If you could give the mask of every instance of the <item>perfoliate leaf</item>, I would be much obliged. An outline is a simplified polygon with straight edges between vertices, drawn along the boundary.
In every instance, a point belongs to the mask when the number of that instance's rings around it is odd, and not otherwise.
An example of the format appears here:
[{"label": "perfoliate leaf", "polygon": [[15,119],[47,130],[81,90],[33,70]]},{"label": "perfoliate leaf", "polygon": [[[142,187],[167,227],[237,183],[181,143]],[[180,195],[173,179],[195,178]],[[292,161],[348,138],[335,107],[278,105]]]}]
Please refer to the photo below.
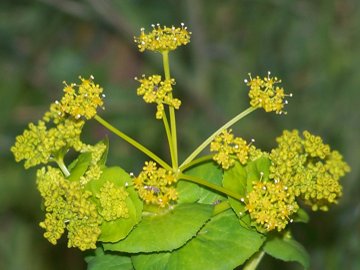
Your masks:
[{"label": "perfoliate leaf", "polygon": [[124,255],[108,252],[105,253],[101,247],[98,247],[95,251],[93,256],[89,256],[85,258],[85,262],[86,261],[88,265],[87,270],[132,270],[134,269],[130,257]]},{"label": "perfoliate leaf", "polygon": [[282,238],[278,237],[273,237],[268,239],[265,243],[263,248],[266,253],[275,258],[285,261],[294,261],[300,263],[305,269],[309,269],[309,256],[307,252],[303,246],[298,242],[293,239]]},{"label": "perfoliate leaf", "polygon": [[182,247],[172,252],[165,252],[134,255],[132,258],[133,264],[136,270],[154,269],[159,270],[167,270],[184,269],[188,270],[209,269],[226,269],[231,270],[245,262],[250,257],[259,250],[265,239],[262,235],[242,227],[239,223],[238,219],[230,209],[212,218],[197,234],[197,235]]},{"label": "perfoliate leaf", "polygon": [[142,221],[136,226],[126,238],[116,243],[110,244],[104,244],[104,249],[109,250],[133,253],[143,252],[166,251],[170,251],[180,247],[195,235],[204,224],[212,215],[213,207],[212,205],[194,203],[192,204],[184,204],[178,205],[172,210],[168,210],[163,213],[143,217]]}]

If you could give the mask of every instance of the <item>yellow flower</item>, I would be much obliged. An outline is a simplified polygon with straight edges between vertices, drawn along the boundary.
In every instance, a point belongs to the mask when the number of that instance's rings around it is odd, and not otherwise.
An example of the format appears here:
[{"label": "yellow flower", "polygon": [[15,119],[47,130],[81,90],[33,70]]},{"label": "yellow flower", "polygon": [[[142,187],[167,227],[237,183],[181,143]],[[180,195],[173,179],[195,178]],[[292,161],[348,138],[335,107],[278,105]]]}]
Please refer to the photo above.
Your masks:
[{"label": "yellow flower", "polygon": [[181,27],[176,28],[175,26],[170,27],[162,26],[161,28],[160,24],[152,25],[153,30],[150,33],[146,34],[144,28],[141,28],[140,36],[134,38],[134,40],[138,45],[140,52],[143,52],[144,50],[157,51],[161,52],[175,50],[178,46],[185,45],[190,42],[190,38],[191,32],[188,31],[186,26],[182,22]]},{"label": "yellow flower", "polygon": [[68,234],[68,247],[77,247],[82,250],[91,249],[96,248],[96,242],[101,232],[100,227],[102,220],[98,213],[96,206],[90,199],[92,192],[84,190],[80,182],[71,182],[65,178],[60,170],[50,167],[44,168],[37,170],[37,186],[43,199],[46,213],[44,221],[39,224],[45,230],[44,237],[48,239],[52,244],[56,244],[58,240],[67,228]]},{"label": "yellow flower", "polygon": [[141,79],[135,78],[137,80],[141,83],[137,90],[137,95],[142,96],[146,103],[156,103],[157,107],[156,118],[158,119],[162,119],[164,112],[164,104],[173,107],[178,110],[182,102],[178,99],[172,97],[172,91],[173,90],[172,85],[175,85],[175,80],[171,79],[162,81],[160,75],[153,75],[147,78],[143,75]]},{"label": "yellow flower", "polygon": [[249,157],[250,145],[243,139],[239,137],[234,137],[231,129],[229,130],[224,130],[218,135],[213,140],[210,145],[210,152],[216,152],[213,157],[214,161],[215,161],[225,170],[229,168],[234,165],[236,157],[241,164],[246,164]]},{"label": "yellow flower", "polygon": [[275,111],[278,114],[284,113],[283,109],[285,104],[288,102],[285,99],[286,96],[292,96],[292,94],[286,95],[283,88],[274,85],[281,83],[281,80],[276,77],[270,77],[270,72],[268,72],[268,76],[262,79],[257,75],[254,79],[249,73],[250,80],[245,79],[245,83],[250,87],[249,95],[250,99],[250,104],[252,107],[263,108],[267,112]]},{"label": "yellow flower", "polygon": [[101,188],[99,193],[96,197],[99,199],[101,207],[100,213],[104,219],[104,220],[109,221],[115,220],[119,218],[129,218],[128,209],[125,201],[128,195],[124,187],[117,187],[111,182],[107,181]]},{"label": "yellow flower", "polygon": [[103,88],[93,82],[93,78],[92,75],[89,79],[85,79],[79,76],[81,82],[80,86],[73,83],[69,85],[64,82],[65,85],[64,90],[65,95],[62,98],[60,102],[57,102],[59,111],[61,115],[66,114],[70,115],[76,119],[78,119],[83,116],[87,119],[90,119],[96,115],[97,108],[102,106],[103,102],[102,98],[104,97],[103,93]]},{"label": "yellow flower", "polygon": [[37,125],[30,123],[27,129],[20,135],[16,137],[16,142],[11,148],[17,162],[25,159],[25,169],[40,164],[46,164],[50,161],[57,161],[62,160],[64,154],[71,148],[79,152],[84,150],[85,145],[80,139],[80,135],[84,124],[84,120],[80,119],[82,115],[87,119],[92,118],[96,113],[96,108],[103,105],[102,96],[102,88],[92,82],[93,77],[87,80],[80,77],[81,81],[81,85],[71,84],[69,85],[65,84],[64,95],[60,102],[56,101],[50,105],[49,111],[47,111]]},{"label": "yellow flower", "polygon": [[314,211],[319,209],[324,211],[328,210],[328,205],[337,203],[338,199],[342,194],[342,187],[338,180],[351,170],[348,165],[343,161],[340,153],[336,151],[331,151],[330,147],[323,143],[322,139],[318,136],[313,135],[307,131],[303,132],[304,139],[301,138],[297,130],[290,131],[284,131],[281,137],[277,138],[278,147],[272,150],[270,154],[271,163],[270,170],[270,178],[282,181],[291,188],[295,195],[303,199],[305,203],[311,206]]},{"label": "yellow flower", "polygon": [[17,162],[25,159],[24,167],[29,168],[41,164],[46,164],[55,158],[65,149],[73,148],[79,152],[83,145],[80,139],[80,135],[85,121],[79,120],[66,119],[54,127],[48,129],[45,122],[40,120],[37,125],[30,123],[27,130],[26,128],[22,135],[17,136],[15,144],[11,148]]},{"label": "yellow flower", "polygon": [[156,163],[152,161],[148,161],[150,162],[145,162],[145,166],[143,167],[143,171],[133,180],[134,186],[138,193],[140,198],[148,204],[155,204],[161,207],[165,207],[172,201],[176,201],[178,197],[177,191],[171,186],[177,182],[177,179],[173,172],[162,168],[157,168]]},{"label": "yellow flower", "polygon": [[291,216],[299,209],[299,207],[295,200],[295,196],[289,190],[289,188],[279,181],[273,182],[263,182],[259,181],[253,183],[252,191],[247,194],[247,200],[245,208],[249,212],[250,216],[262,230],[269,231],[276,229],[279,231],[283,230],[289,222],[292,222]]}]

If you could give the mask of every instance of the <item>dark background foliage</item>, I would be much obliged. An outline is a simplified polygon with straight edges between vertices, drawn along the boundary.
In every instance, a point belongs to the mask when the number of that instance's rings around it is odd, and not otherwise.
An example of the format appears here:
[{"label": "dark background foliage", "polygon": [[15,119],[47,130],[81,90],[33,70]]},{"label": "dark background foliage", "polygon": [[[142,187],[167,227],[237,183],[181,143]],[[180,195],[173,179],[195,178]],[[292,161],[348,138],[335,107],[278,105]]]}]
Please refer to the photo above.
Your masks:
[{"label": "dark background foliage", "polygon": [[[150,30],[150,24],[159,22],[166,25],[185,23],[193,33],[190,45],[179,49],[170,57],[172,74],[177,79],[176,94],[184,101],[178,116],[178,125],[182,158],[225,121],[248,106],[247,90],[243,82],[248,72],[265,76],[268,69],[283,79],[283,86],[294,95],[287,107],[288,115],[279,117],[259,110],[242,121],[233,130],[246,139],[255,138],[257,146],[268,150],[275,145],[275,139],[283,129],[306,129],[325,138],[325,142],[342,152],[353,171],[343,179],[344,195],[339,205],[334,207],[327,213],[311,214],[310,224],[293,225],[295,236],[311,253],[311,269],[360,269],[360,189],[359,178],[360,128],[359,124],[360,50],[360,2],[356,0],[321,0],[317,1],[267,0],[218,1],[214,0],[158,1],[136,0],[111,1],[85,0],[41,0],[37,1],[3,0],[0,4],[0,263],[0,269],[86,269],[80,251],[66,248],[66,240],[61,240],[58,246],[53,246],[44,239],[38,224],[43,218],[40,208],[40,198],[35,185],[35,169],[24,172],[21,164],[16,164],[9,150],[16,136],[32,121],[36,121],[53,101],[61,96],[62,81],[75,82],[80,74],[86,78],[92,73],[106,92],[106,111],[100,112],[103,117],[156,152],[168,156],[161,122],[154,120],[154,107],[144,105],[136,93],[137,82],[132,79],[137,75],[163,72],[160,55],[148,52],[141,55],[132,40],[142,26]],[[110,134],[111,149],[109,163],[119,165],[130,171],[137,172],[146,157]],[[89,121],[84,139],[92,144],[108,133],[96,123]],[[287,264],[266,257],[258,269],[298,269],[296,264]]]}]

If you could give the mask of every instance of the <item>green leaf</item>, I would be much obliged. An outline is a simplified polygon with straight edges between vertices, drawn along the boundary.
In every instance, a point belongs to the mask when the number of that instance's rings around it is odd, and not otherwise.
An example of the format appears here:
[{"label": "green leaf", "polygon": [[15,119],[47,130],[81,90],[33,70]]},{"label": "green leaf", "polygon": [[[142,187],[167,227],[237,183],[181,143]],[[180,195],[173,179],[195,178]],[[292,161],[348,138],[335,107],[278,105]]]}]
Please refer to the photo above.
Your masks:
[{"label": "green leaf", "polygon": [[90,152],[86,152],[81,154],[80,154],[77,159],[76,159],[70,164],[68,168],[70,172],[70,176],[67,178],[71,181],[76,181],[80,179],[80,177],[84,175],[90,164],[92,156]]},{"label": "green leaf", "polygon": [[184,204],[178,205],[172,210],[168,210],[161,214],[147,216],[143,217],[142,221],[137,225],[125,239],[113,244],[104,244],[105,250],[119,251],[133,253],[142,252],[165,251],[169,251],[178,248],[183,245],[197,233],[207,220],[212,216],[213,206],[209,205],[195,203],[193,204]]},{"label": "green leaf", "polygon": [[265,239],[261,234],[255,232],[242,227],[239,223],[238,219],[231,210],[229,210],[212,218],[198,233],[196,237],[192,239],[184,246],[179,249],[172,252],[168,252],[145,254],[136,255],[132,257],[133,264],[136,270],[150,269],[167,270],[184,269],[188,270],[209,269],[227,269],[231,270],[242,264],[256,252],[259,250]]},{"label": "green leaf", "polygon": [[303,209],[301,208],[299,208],[297,212],[294,214],[293,221],[295,222],[299,222],[308,223],[310,218],[309,217],[308,213]]},{"label": "green leaf", "polygon": [[309,269],[309,256],[307,252],[303,246],[298,242],[293,239],[284,238],[276,237],[272,237],[267,240],[263,248],[266,253],[275,258],[285,261],[294,261],[300,263],[305,269]]},{"label": "green leaf", "polygon": [[[247,173],[244,167],[238,162],[236,162],[234,166],[224,172],[223,181],[223,186],[228,189],[241,195],[245,197],[246,196],[247,184]],[[244,204],[237,200],[230,197],[229,196],[229,201],[236,214],[240,217],[241,215],[238,213],[244,213],[245,209]]]},{"label": "green leaf", "polygon": [[184,203],[193,203],[200,199],[200,193],[201,189],[200,188],[197,184],[189,182],[183,180],[179,180],[177,183],[176,189],[178,193],[178,198],[177,203],[181,204]]},{"label": "green leaf", "polygon": [[[186,171],[186,174],[199,177],[207,181],[220,186],[222,185],[222,171],[217,164],[212,161],[202,163]],[[218,201],[222,201],[226,199],[226,197],[205,187],[200,187],[198,203],[212,204]]]},{"label": "green leaf", "polygon": [[270,159],[266,157],[261,157],[253,161],[249,162],[245,167],[246,168],[247,176],[247,192],[250,192],[252,189],[252,182],[254,181],[258,181],[261,179],[266,182],[269,178],[269,170],[271,163]]},{"label": "green leaf", "polygon": [[125,270],[132,270],[134,269],[130,257],[118,254],[107,252],[105,253],[101,247],[100,247],[95,250],[95,254],[93,256],[89,256],[85,258],[85,260],[88,264],[87,270],[120,270],[118,269]]},{"label": "green leaf", "polygon": [[[236,162],[234,166],[224,172],[223,181],[223,186],[228,189],[241,195],[245,198],[247,190],[247,173],[245,167],[238,162]],[[230,205],[236,214],[246,226],[250,227],[250,218],[248,214],[245,214],[246,211],[244,203],[237,200],[231,197],[228,197]]]},{"label": "green leaf", "polygon": [[126,237],[132,229],[141,219],[141,215],[143,206],[142,201],[138,197],[137,193],[133,187],[128,185],[131,185],[132,180],[129,174],[125,172],[122,168],[118,167],[112,167],[108,168],[104,168],[102,173],[99,179],[89,182],[86,187],[89,190],[94,194],[93,200],[100,208],[100,203],[96,196],[99,192],[101,187],[108,181],[112,182],[117,187],[124,187],[128,186],[126,189],[129,195],[125,201],[128,209],[129,218],[120,218],[116,220],[112,221],[103,221],[101,228],[102,233],[99,238],[99,241],[106,242],[116,242]]}]

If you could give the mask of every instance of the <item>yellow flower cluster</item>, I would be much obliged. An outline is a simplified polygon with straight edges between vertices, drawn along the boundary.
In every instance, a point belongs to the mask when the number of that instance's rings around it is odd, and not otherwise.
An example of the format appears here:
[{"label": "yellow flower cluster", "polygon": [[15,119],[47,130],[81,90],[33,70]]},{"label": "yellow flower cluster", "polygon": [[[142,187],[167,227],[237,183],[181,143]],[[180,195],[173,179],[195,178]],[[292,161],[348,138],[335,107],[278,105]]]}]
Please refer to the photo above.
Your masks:
[{"label": "yellow flower cluster", "polygon": [[23,133],[22,135],[17,136],[15,144],[11,148],[17,162],[25,160],[24,166],[26,169],[39,164],[46,164],[54,159],[65,149],[73,148],[77,151],[80,151],[83,145],[80,139],[80,135],[84,122],[80,120],[74,121],[70,119],[66,119],[54,127],[48,129],[45,122],[40,120],[37,125],[30,123],[27,129]]},{"label": "yellow flower cluster", "polygon": [[104,220],[109,221],[115,220],[119,218],[129,218],[128,209],[125,201],[129,194],[127,192],[124,187],[116,187],[113,182],[108,181],[101,187],[99,195],[95,196],[99,199],[101,207],[100,213],[104,219]]},{"label": "yellow flower cluster", "polygon": [[[61,100],[51,104],[49,111],[47,111],[37,125],[30,123],[27,129],[20,135],[16,137],[16,142],[11,148],[17,162],[25,159],[25,169],[40,164],[46,164],[50,161],[57,161],[62,158],[68,149],[72,148],[79,152],[84,150],[85,145],[80,141],[80,135],[85,122],[79,117],[83,116],[88,120],[96,114],[96,108],[103,104],[100,95],[102,92],[102,88],[92,82],[92,77],[88,80],[81,78],[81,84],[77,86],[76,84],[66,85],[64,89],[65,94]],[[78,87],[78,91],[74,90]]]},{"label": "yellow flower cluster", "polygon": [[176,183],[177,179],[173,172],[162,168],[157,168],[156,163],[152,161],[148,161],[150,162],[145,162],[145,166],[143,167],[143,171],[133,181],[135,187],[141,199],[142,199],[148,204],[155,204],[164,207],[168,205],[172,201],[176,201],[178,197],[177,191],[172,185]]},{"label": "yellow flower cluster", "polygon": [[156,103],[157,107],[156,118],[158,119],[162,119],[164,112],[164,104],[174,107],[175,109],[179,109],[181,102],[180,100],[172,97],[172,87],[175,83],[175,79],[166,80],[162,81],[160,75],[153,75],[146,78],[143,74],[142,79],[134,78],[140,82],[140,87],[137,88],[137,95],[142,96],[146,103]]},{"label": "yellow flower cluster", "polygon": [[99,215],[95,204],[89,199],[92,195],[91,191],[86,191],[78,181],[74,182],[65,179],[61,171],[51,167],[46,168],[44,167],[37,171],[37,186],[44,200],[44,205],[46,213],[45,220],[39,224],[45,230],[44,237],[48,239],[52,244],[56,244],[58,240],[67,228],[68,233],[68,247],[77,247],[82,250],[91,249],[95,249],[97,240],[101,232],[100,227],[102,219]]},{"label": "yellow flower cluster", "polygon": [[268,76],[261,79],[258,75],[254,78],[251,77],[251,74],[249,74],[250,80],[245,79],[245,83],[250,87],[249,95],[250,99],[250,104],[252,107],[263,108],[267,112],[275,111],[278,115],[279,114],[283,113],[284,104],[288,104],[286,100],[284,100],[286,96],[293,96],[291,95],[286,95],[283,88],[274,85],[282,82],[276,77],[270,77],[270,72],[268,72]]},{"label": "yellow flower cluster", "polygon": [[102,173],[102,171],[101,167],[98,163],[102,156],[106,150],[106,145],[102,142],[99,143],[95,145],[84,145],[82,148],[82,152],[90,152],[91,154],[91,161],[88,168],[87,169],[83,176],[81,176],[79,182],[83,185],[87,184],[90,181],[99,179]]},{"label": "yellow flower cluster", "polygon": [[339,182],[339,178],[345,175],[350,169],[347,163],[343,161],[341,154],[336,151],[331,151],[330,147],[322,142],[320,137],[312,135],[307,131],[303,132],[304,139],[301,138],[297,130],[291,131],[284,131],[281,137],[277,138],[278,147],[272,150],[270,154],[271,163],[270,170],[270,178],[282,181],[293,191],[294,195],[299,197],[315,211],[319,209],[324,211],[328,210],[328,204],[337,203],[337,199],[342,195],[342,187]]},{"label": "yellow flower cluster", "polygon": [[93,75],[89,79],[85,79],[81,77],[79,77],[82,83],[78,85],[74,83],[68,84],[64,82],[65,86],[63,90],[64,95],[60,101],[56,101],[51,105],[50,110],[45,116],[47,118],[52,118],[65,117],[69,115],[77,119],[81,118],[82,116],[88,119],[93,118],[96,114],[96,109],[104,104],[102,98],[106,97],[103,93],[103,88],[93,82]]},{"label": "yellow flower cluster", "polygon": [[250,216],[263,231],[270,231],[276,229],[279,231],[283,230],[289,222],[292,222],[291,215],[295,213],[299,208],[299,207],[295,200],[295,196],[287,190],[289,188],[282,183],[277,181],[273,182],[267,181],[259,181],[253,183],[252,191],[246,195],[247,200],[245,208],[249,212]]},{"label": "yellow flower cluster", "polygon": [[250,145],[243,139],[239,137],[234,137],[231,130],[224,130],[218,135],[213,140],[210,145],[210,152],[216,152],[212,158],[225,170],[229,168],[235,164],[235,157],[242,164],[246,164],[249,157]]},{"label": "yellow flower cluster", "polygon": [[190,38],[191,32],[188,31],[186,26],[182,22],[181,27],[176,28],[175,26],[170,27],[162,26],[161,28],[160,24],[152,25],[153,30],[150,33],[146,34],[144,28],[141,28],[140,36],[134,38],[134,40],[138,45],[140,52],[143,52],[144,50],[157,51],[161,52],[174,50],[181,45],[185,45],[190,42]]}]

